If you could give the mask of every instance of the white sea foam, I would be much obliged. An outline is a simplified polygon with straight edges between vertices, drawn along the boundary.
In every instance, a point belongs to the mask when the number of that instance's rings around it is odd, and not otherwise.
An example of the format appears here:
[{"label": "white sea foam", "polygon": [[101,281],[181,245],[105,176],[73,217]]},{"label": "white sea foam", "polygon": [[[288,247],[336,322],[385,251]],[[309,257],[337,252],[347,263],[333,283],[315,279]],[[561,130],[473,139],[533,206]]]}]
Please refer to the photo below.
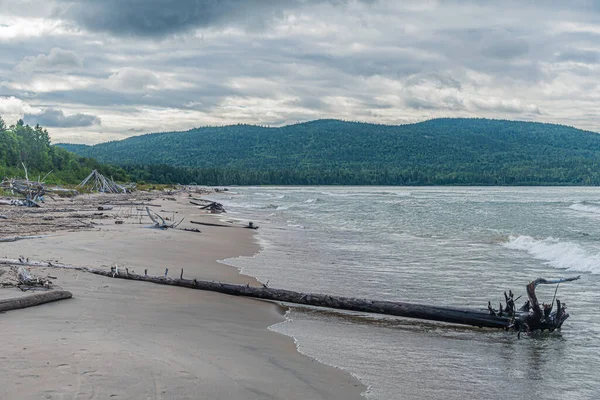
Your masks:
[{"label": "white sea foam", "polygon": [[287,227],[302,229],[304,229],[306,228],[302,225],[294,224],[288,224]]},{"label": "white sea foam", "polygon": [[573,204],[568,208],[577,211],[589,213],[600,214],[600,204],[594,203],[581,202],[578,202]]},{"label": "white sea foam", "polygon": [[590,272],[596,274],[600,273],[600,252],[593,252],[585,249],[576,243],[568,242],[562,242],[558,239],[550,237],[542,240],[535,239],[529,236],[511,236],[504,246],[510,249],[520,250],[525,251],[537,259],[545,261],[547,264],[557,268],[562,268],[570,270]]},{"label": "white sea foam", "polygon": [[325,196],[340,197],[354,197],[375,196],[379,196],[383,195],[387,196],[406,197],[411,197],[411,192],[382,191],[358,191],[354,190],[352,191],[338,191],[334,192],[322,191],[317,193]]},{"label": "white sea foam", "polygon": [[310,203],[308,204],[313,203],[321,202],[323,201],[319,198],[309,198],[309,199],[304,202],[306,203]]}]

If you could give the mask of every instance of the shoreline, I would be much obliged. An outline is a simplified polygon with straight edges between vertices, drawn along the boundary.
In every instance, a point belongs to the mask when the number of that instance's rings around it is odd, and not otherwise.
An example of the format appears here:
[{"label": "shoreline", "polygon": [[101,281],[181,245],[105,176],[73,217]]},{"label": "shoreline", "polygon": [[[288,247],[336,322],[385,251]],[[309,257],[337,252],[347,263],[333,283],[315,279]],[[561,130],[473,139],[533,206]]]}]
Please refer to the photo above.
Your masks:
[{"label": "shoreline", "polygon": [[[51,274],[57,277],[56,284],[74,293],[74,299],[4,314],[0,320],[4,333],[1,337],[10,350],[4,356],[15,362],[0,367],[3,398],[28,398],[95,395],[101,398],[197,398],[199,391],[208,394],[204,398],[360,398],[366,387],[346,371],[320,363],[299,352],[293,338],[270,330],[270,326],[286,321],[282,311],[288,309],[278,304],[208,292],[141,283],[125,282],[78,272],[52,269]],[[245,229],[230,229],[202,226],[201,233],[173,230],[161,231],[127,220],[121,226],[108,219],[101,220],[94,229],[52,233],[42,238],[0,244],[0,255],[12,257],[23,255],[33,260],[55,260],[76,265],[110,268],[112,264],[140,271],[147,268],[149,275],[163,275],[165,266],[176,276],[184,267],[184,276],[202,279],[247,284],[259,284],[255,278],[241,273],[240,269],[217,260],[253,255],[262,250],[253,233]],[[192,218],[208,218],[194,207],[182,203],[187,199],[179,195],[176,202],[161,201],[164,209],[158,210],[162,215],[187,215],[182,227]],[[40,277],[51,272],[35,268],[30,271]],[[128,197],[144,196],[135,192]]]},{"label": "shoreline", "polygon": [[[281,313],[282,320],[269,325],[267,329],[271,332],[289,339],[293,341],[296,352],[304,356],[316,361],[324,366],[338,370],[345,374],[350,376],[360,383],[362,389],[359,393],[363,399],[367,398],[370,388],[359,376],[352,372],[347,370],[341,366],[329,363],[313,355],[311,355],[301,349],[299,340],[295,336],[277,331],[276,326],[289,322],[288,315],[291,311],[290,306],[267,300],[257,300],[277,305]],[[251,277],[261,284],[265,283],[251,275],[245,274],[243,266],[237,266],[226,261],[232,259],[241,259],[249,257],[255,257],[265,249],[260,244],[258,238],[259,232],[256,230],[250,230],[251,235],[257,247],[257,251],[251,255],[241,255],[216,261],[228,267],[236,269],[240,275]],[[249,221],[242,212],[238,217],[225,219],[226,215],[220,214],[213,214],[211,217],[218,220],[223,223],[234,221],[243,222],[244,226]]]}]

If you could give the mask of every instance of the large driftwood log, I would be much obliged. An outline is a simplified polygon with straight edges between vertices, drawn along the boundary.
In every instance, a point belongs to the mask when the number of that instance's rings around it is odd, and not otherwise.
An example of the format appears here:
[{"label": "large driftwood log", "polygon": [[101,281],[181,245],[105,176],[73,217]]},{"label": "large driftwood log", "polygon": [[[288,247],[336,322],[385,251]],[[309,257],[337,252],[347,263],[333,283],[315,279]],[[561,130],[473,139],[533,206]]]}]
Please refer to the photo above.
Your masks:
[{"label": "large driftwood log", "polygon": [[[375,313],[437,321],[491,328],[506,328],[510,322],[510,318],[491,315],[485,310],[475,310],[446,307],[440,307],[398,302],[382,301],[307,293],[271,288],[264,286],[260,287],[245,285],[239,285],[190,279],[176,279],[160,276],[149,276],[136,274],[114,268],[109,270],[45,262],[27,261],[20,264],[33,267],[50,267],[71,269],[114,278],[134,280],[166,285],[179,286],[194,289],[213,291],[238,296],[243,296],[275,301],[369,313]],[[19,264],[20,260],[0,259],[0,264]]]},{"label": "large driftwood log", "polygon": [[[513,308],[504,312],[495,312],[490,307],[489,311],[465,308],[432,306],[400,302],[383,301],[308,293],[304,293],[287,290],[271,288],[265,285],[261,287],[204,281],[193,279],[183,279],[183,268],[179,279],[167,278],[168,268],[165,272],[165,276],[155,276],[141,275],[118,269],[114,267],[110,270],[76,266],[54,263],[23,260],[0,259],[0,264],[22,265],[36,267],[49,267],[71,269],[109,277],[133,280],[218,292],[231,295],[242,296],[274,301],[361,312],[382,314],[466,325],[519,331],[550,330],[559,329],[568,316],[565,306],[557,300],[557,311],[551,315],[547,307],[543,312],[544,318],[538,319],[539,315],[526,304],[527,308],[518,311]],[[528,284],[528,292],[541,283],[558,283],[580,279],[577,277],[551,281],[540,279]]]},{"label": "large driftwood log", "polygon": [[230,224],[230,225],[214,223],[204,222],[194,221],[190,221],[190,223],[208,226],[217,227],[234,227],[241,228],[254,229],[255,231],[259,227],[252,222],[249,222],[248,225],[238,225]]},{"label": "large driftwood log", "polygon": [[195,224],[207,226],[220,227],[234,227],[234,225],[227,225],[215,223],[202,222],[196,221],[190,221],[190,223]]},{"label": "large driftwood log", "polygon": [[3,312],[16,309],[20,309],[43,304],[50,302],[71,298],[73,293],[61,290],[53,290],[22,297],[0,300],[0,312]]},{"label": "large driftwood log", "polygon": [[47,235],[34,235],[30,236],[22,236],[4,237],[0,237],[0,242],[14,242],[20,240],[34,239],[47,237],[45,236]]}]

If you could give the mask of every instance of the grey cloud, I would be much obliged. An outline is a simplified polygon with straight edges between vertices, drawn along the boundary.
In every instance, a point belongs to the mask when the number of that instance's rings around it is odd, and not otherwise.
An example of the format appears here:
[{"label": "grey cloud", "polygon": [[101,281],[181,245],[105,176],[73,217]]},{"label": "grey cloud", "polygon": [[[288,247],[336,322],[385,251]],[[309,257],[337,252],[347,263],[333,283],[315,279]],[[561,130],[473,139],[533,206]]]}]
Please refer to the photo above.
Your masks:
[{"label": "grey cloud", "polygon": [[454,110],[456,111],[465,109],[465,107],[460,100],[453,96],[441,96],[438,98],[426,98],[409,95],[404,98],[404,103],[407,107],[418,110]]},{"label": "grey cloud", "polygon": [[49,71],[62,71],[80,68],[83,66],[83,61],[75,52],[58,48],[52,48],[48,54],[40,54],[36,56],[31,56],[23,58],[20,63],[16,66],[16,70],[20,72]]},{"label": "grey cloud", "polygon": [[[130,35],[150,37],[162,37],[170,34],[184,32],[194,28],[200,28],[238,24],[259,28],[273,18],[282,15],[283,12],[310,4],[326,2],[336,4],[345,4],[347,0],[154,0],[150,3],[146,0],[61,0],[62,7],[59,16],[70,19],[90,30],[105,32],[117,35]],[[358,0],[368,2],[372,0]]]},{"label": "grey cloud", "polygon": [[65,116],[62,110],[49,108],[38,114],[25,114],[23,119],[26,124],[32,125],[39,124],[46,127],[61,127],[65,128],[82,127],[86,127],[94,125],[101,125],[101,120],[97,116],[79,113],[73,115]]},{"label": "grey cloud", "polygon": [[128,107],[132,109],[146,106],[164,108],[186,109],[208,111],[225,96],[243,96],[241,92],[230,88],[222,84],[214,83],[207,83],[193,89],[179,90],[160,89],[149,92],[139,91],[121,91],[98,88],[66,90],[38,93],[35,97],[35,101],[47,103],[56,102],[75,103],[97,108]]},{"label": "grey cloud", "polygon": [[488,39],[489,43],[484,44],[482,50],[482,54],[489,57],[496,58],[504,60],[509,59],[513,59],[525,55],[529,51],[529,47],[526,41],[517,39],[499,39],[493,40]]},{"label": "grey cloud", "polygon": [[575,49],[568,49],[559,53],[556,58],[559,61],[570,61],[583,63],[590,64],[595,64],[600,62],[600,52],[596,51]]},{"label": "grey cloud", "polygon": [[[0,62],[0,93],[15,95],[36,109],[50,108],[67,110],[78,104],[94,115],[112,115],[103,121],[102,132],[128,132],[134,114],[145,132],[158,124],[173,127],[177,118],[163,117],[165,108],[184,115],[179,124],[190,124],[189,120],[261,123],[275,123],[324,117],[337,118],[359,117],[381,122],[459,115],[554,120],[582,115],[581,124],[597,124],[583,112],[593,113],[598,101],[596,86],[600,79],[597,53],[599,16],[572,3],[499,1],[453,0],[429,3],[426,8],[421,1],[301,0],[104,0],[47,0],[58,2],[60,11],[51,18],[59,18],[60,30],[56,35],[33,36],[1,42],[6,54]],[[71,69],[72,75],[52,81],[55,70],[20,75],[13,67],[26,57],[49,53],[56,44],[85,60],[85,68]],[[192,34],[196,29],[202,28],[202,40]],[[14,12],[22,10],[14,0]],[[0,5],[0,18],[6,10]]]},{"label": "grey cloud", "polygon": [[414,75],[408,78],[405,83],[406,87],[417,86],[427,84],[429,84],[437,89],[450,88],[456,89],[460,91],[462,86],[460,81],[446,74],[436,73],[428,73],[422,74]]}]

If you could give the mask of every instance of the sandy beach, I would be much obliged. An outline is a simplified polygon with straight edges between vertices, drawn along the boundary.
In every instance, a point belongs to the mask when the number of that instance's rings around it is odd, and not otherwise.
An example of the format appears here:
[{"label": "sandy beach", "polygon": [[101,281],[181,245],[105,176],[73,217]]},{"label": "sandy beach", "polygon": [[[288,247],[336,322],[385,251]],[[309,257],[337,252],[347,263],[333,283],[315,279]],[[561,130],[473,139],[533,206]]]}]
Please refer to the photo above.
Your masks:
[{"label": "sandy beach", "polygon": [[[209,292],[108,278],[77,271],[39,268],[32,268],[31,272],[39,276],[56,276],[55,285],[74,294],[72,299],[4,313],[0,317],[1,337],[3,345],[0,367],[0,399],[359,399],[366,388],[356,379],[341,370],[326,366],[297,352],[293,339],[267,330],[268,326],[283,320],[284,309],[277,304]],[[8,209],[9,220],[3,220],[3,235],[37,234],[45,237],[0,244],[0,256],[8,258],[26,257],[30,259],[109,269],[114,265],[141,273],[147,268],[149,275],[162,275],[168,267],[170,276],[178,276],[183,268],[184,277],[256,285],[258,281],[216,261],[224,258],[254,255],[259,249],[251,230],[235,227],[227,228],[193,225],[190,221],[217,221],[189,203],[186,193],[174,195],[175,201],[156,196],[150,201],[160,206],[152,209],[175,220],[186,217],[180,228],[200,228],[201,233],[172,229],[165,230],[149,229],[150,220],[133,206],[118,206],[92,220],[97,204],[111,199],[110,195],[80,196],[83,200],[64,201],[64,206],[79,202],[79,223],[57,228],[51,225],[34,227],[36,219],[22,210]],[[0,298],[22,296],[18,289],[2,288]],[[18,221],[11,213],[19,213],[19,220],[28,222],[20,232],[16,227]],[[124,224],[115,225],[115,215],[119,216]],[[127,198],[143,197],[138,192]],[[66,220],[64,211],[56,212]],[[7,206],[1,212],[7,214]]]}]

